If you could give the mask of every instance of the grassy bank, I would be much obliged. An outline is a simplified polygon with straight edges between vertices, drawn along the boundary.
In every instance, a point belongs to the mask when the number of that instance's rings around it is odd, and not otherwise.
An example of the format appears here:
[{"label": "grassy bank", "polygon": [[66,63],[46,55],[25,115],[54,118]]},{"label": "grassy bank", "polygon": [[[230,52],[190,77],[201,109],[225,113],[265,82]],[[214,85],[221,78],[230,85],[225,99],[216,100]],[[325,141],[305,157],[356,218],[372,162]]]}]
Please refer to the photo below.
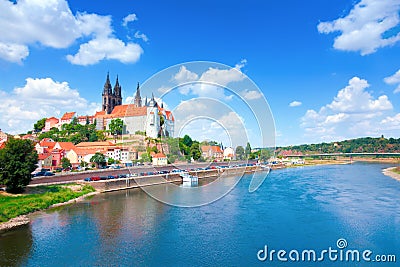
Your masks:
[{"label": "grassy bank", "polygon": [[400,167],[397,167],[392,170],[394,173],[400,174]]},{"label": "grassy bank", "polygon": [[83,186],[67,186],[56,185],[52,186],[39,186],[34,189],[34,193],[21,195],[0,195],[0,222],[5,222],[20,215],[48,208],[53,204],[62,203],[89,193],[95,191],[93,187],[87,185]]}]

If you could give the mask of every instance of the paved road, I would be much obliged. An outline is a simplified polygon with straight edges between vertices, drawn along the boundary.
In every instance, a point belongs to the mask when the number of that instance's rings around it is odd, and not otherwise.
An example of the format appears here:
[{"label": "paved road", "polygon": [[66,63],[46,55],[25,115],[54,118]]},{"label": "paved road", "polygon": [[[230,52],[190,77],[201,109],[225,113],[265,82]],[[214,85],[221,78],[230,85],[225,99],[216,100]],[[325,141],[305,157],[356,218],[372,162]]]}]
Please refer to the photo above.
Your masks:
[{"label": "paved road", "polygon": [[[109,169],[94,171],[83,173],[72,173],[56,174],[55,176],[41,177],[36,177],[31,180],[30,185],[63,182],[82,180],[85,178],[95,176],[102,176],[126,174],[133,173],[148,172],[164,170],[172,171],[174,169],[184,169],[188,170],[194,168],[202,168],[210,166],[228,165],[230,163],[224,162],[220,162],[216,163],[201,163],[189,164],[169,165],[160,167],[146,166],[137,166],[128,168],[118,169]],[[238,164],[245,163],[247,162],[231,162],[231,164]]]}]

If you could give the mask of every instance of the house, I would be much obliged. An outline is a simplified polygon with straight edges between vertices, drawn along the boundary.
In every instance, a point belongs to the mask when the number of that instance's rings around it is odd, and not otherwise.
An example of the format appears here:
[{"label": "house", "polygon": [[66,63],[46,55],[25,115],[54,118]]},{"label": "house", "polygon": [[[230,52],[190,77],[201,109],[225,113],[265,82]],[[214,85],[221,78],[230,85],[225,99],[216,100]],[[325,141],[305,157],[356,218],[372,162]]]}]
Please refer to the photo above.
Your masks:
[{"label": "house", "polygon": [[152,162],[153,166],[163,166],[167,165],[167,159],[166,155],[165,155],[162,153],[159,153],[152,155]]},{"label": "house", "polygon": [[65,124],[67,124],[71,123],[73,119],[75,116],[76,112],[66,112],[61,118],[59,123],[60,125],[61,126]]},{"label": "house", "polygon": [[93,124],[94,120],[94,116],[78,116],[77,119],[78,119],[78,123],[82,125],[91,124]]},{"label": "house", "polygon": [[7,142],[0,142],[0,149],[3,149],[5,147],[6,143]]},{"label": "house", "polygon": [[1,131],[1,128],[0,131],[0,142],[4,142],[7,141],[8,137],[8,135],[4,132]]},{"label": "house", "polygon": [[51,118],[47,118],[45,122],[45,126],[43,130],[41,131],[46,132],[47,132],[51,130],[51,128],[56,127],[58,127],[59,119],[58,119],[54,117],[49,117]]},{"label": "house", "polygon": [[222,150],[219,146],[202,146],[201,149],[203,158],[213,159],[218,161],[222,161],[224,157],[224,154]]},{"label": "house", "polygon": [[228,147],[224,149],[223,154],[223,159],[225,160],[229,160],[229,161],[234,159],[234,157],[235,153],[233,148],[229,147]]},{"label": "house", "polygon": [[53,140],[49,138],[45,138],[40,141],[40,142],[35,145],[35,150],[36,150],[38,154],[44,153],[51,152],[56,144],[57,143]]},{"label": "house", "polygon": [[52,165],[52,154],[50,153],[41,153],[39,154],[38,155],[38,167],[39,169],[44,168],[50,168]]},{"label": "house", "polygon": [[38,142],[38,138],[35,136],[31,134],[27,134],[21,137],[23,138],[21,139],[26,140],[30,140],[35,143]]},{"label": "house", "polygon": [[71,142],[56,142],[56,143],[53,148],[56,149],[62,149],[67,153],[71,150],[75,148],[76,148],[74,144]]}]

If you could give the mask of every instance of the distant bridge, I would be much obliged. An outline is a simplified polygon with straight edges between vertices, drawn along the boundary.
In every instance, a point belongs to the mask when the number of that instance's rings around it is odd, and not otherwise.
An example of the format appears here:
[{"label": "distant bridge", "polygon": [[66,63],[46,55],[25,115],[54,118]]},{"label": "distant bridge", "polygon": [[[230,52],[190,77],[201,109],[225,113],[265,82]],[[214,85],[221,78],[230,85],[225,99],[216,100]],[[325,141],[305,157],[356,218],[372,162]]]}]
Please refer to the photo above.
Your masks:
[{"label": "distant bridge", "polygon": [[299,158],[308,157],[324,157],[341,156],[345,157],[360,156],[376,156],[395,157],[400,157],[400,153],[320,153],[316,154],[312,154],[296,155],[285,155],[285,157],[301,157]]}]

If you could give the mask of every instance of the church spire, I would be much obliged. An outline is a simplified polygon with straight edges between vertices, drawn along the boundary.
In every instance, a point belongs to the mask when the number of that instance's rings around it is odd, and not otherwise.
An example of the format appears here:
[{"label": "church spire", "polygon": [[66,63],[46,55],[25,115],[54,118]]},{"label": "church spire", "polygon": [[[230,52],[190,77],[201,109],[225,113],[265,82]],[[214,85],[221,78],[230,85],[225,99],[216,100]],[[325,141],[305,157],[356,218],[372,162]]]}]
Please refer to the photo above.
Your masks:
[{"label": "church spire", "polygon": [[135,94],[134,104],[138,107],[142,107],[142,100],[140,94],[140,90],[139,81],[137,84],[136,96]]},{"label": "church spire", "polygon": [[107,76],[106,81],[104,85],[103,91],[103,95],[111,95],[112,93],[112,88],[109,77],[109,72],[107,72]]},{"label": "church spire", "polygon": [[121,97],[121,87],[119,83],[118,76],[117,74],[116,82],[114,88],[114,94],[117,98],[120,97]]}]

